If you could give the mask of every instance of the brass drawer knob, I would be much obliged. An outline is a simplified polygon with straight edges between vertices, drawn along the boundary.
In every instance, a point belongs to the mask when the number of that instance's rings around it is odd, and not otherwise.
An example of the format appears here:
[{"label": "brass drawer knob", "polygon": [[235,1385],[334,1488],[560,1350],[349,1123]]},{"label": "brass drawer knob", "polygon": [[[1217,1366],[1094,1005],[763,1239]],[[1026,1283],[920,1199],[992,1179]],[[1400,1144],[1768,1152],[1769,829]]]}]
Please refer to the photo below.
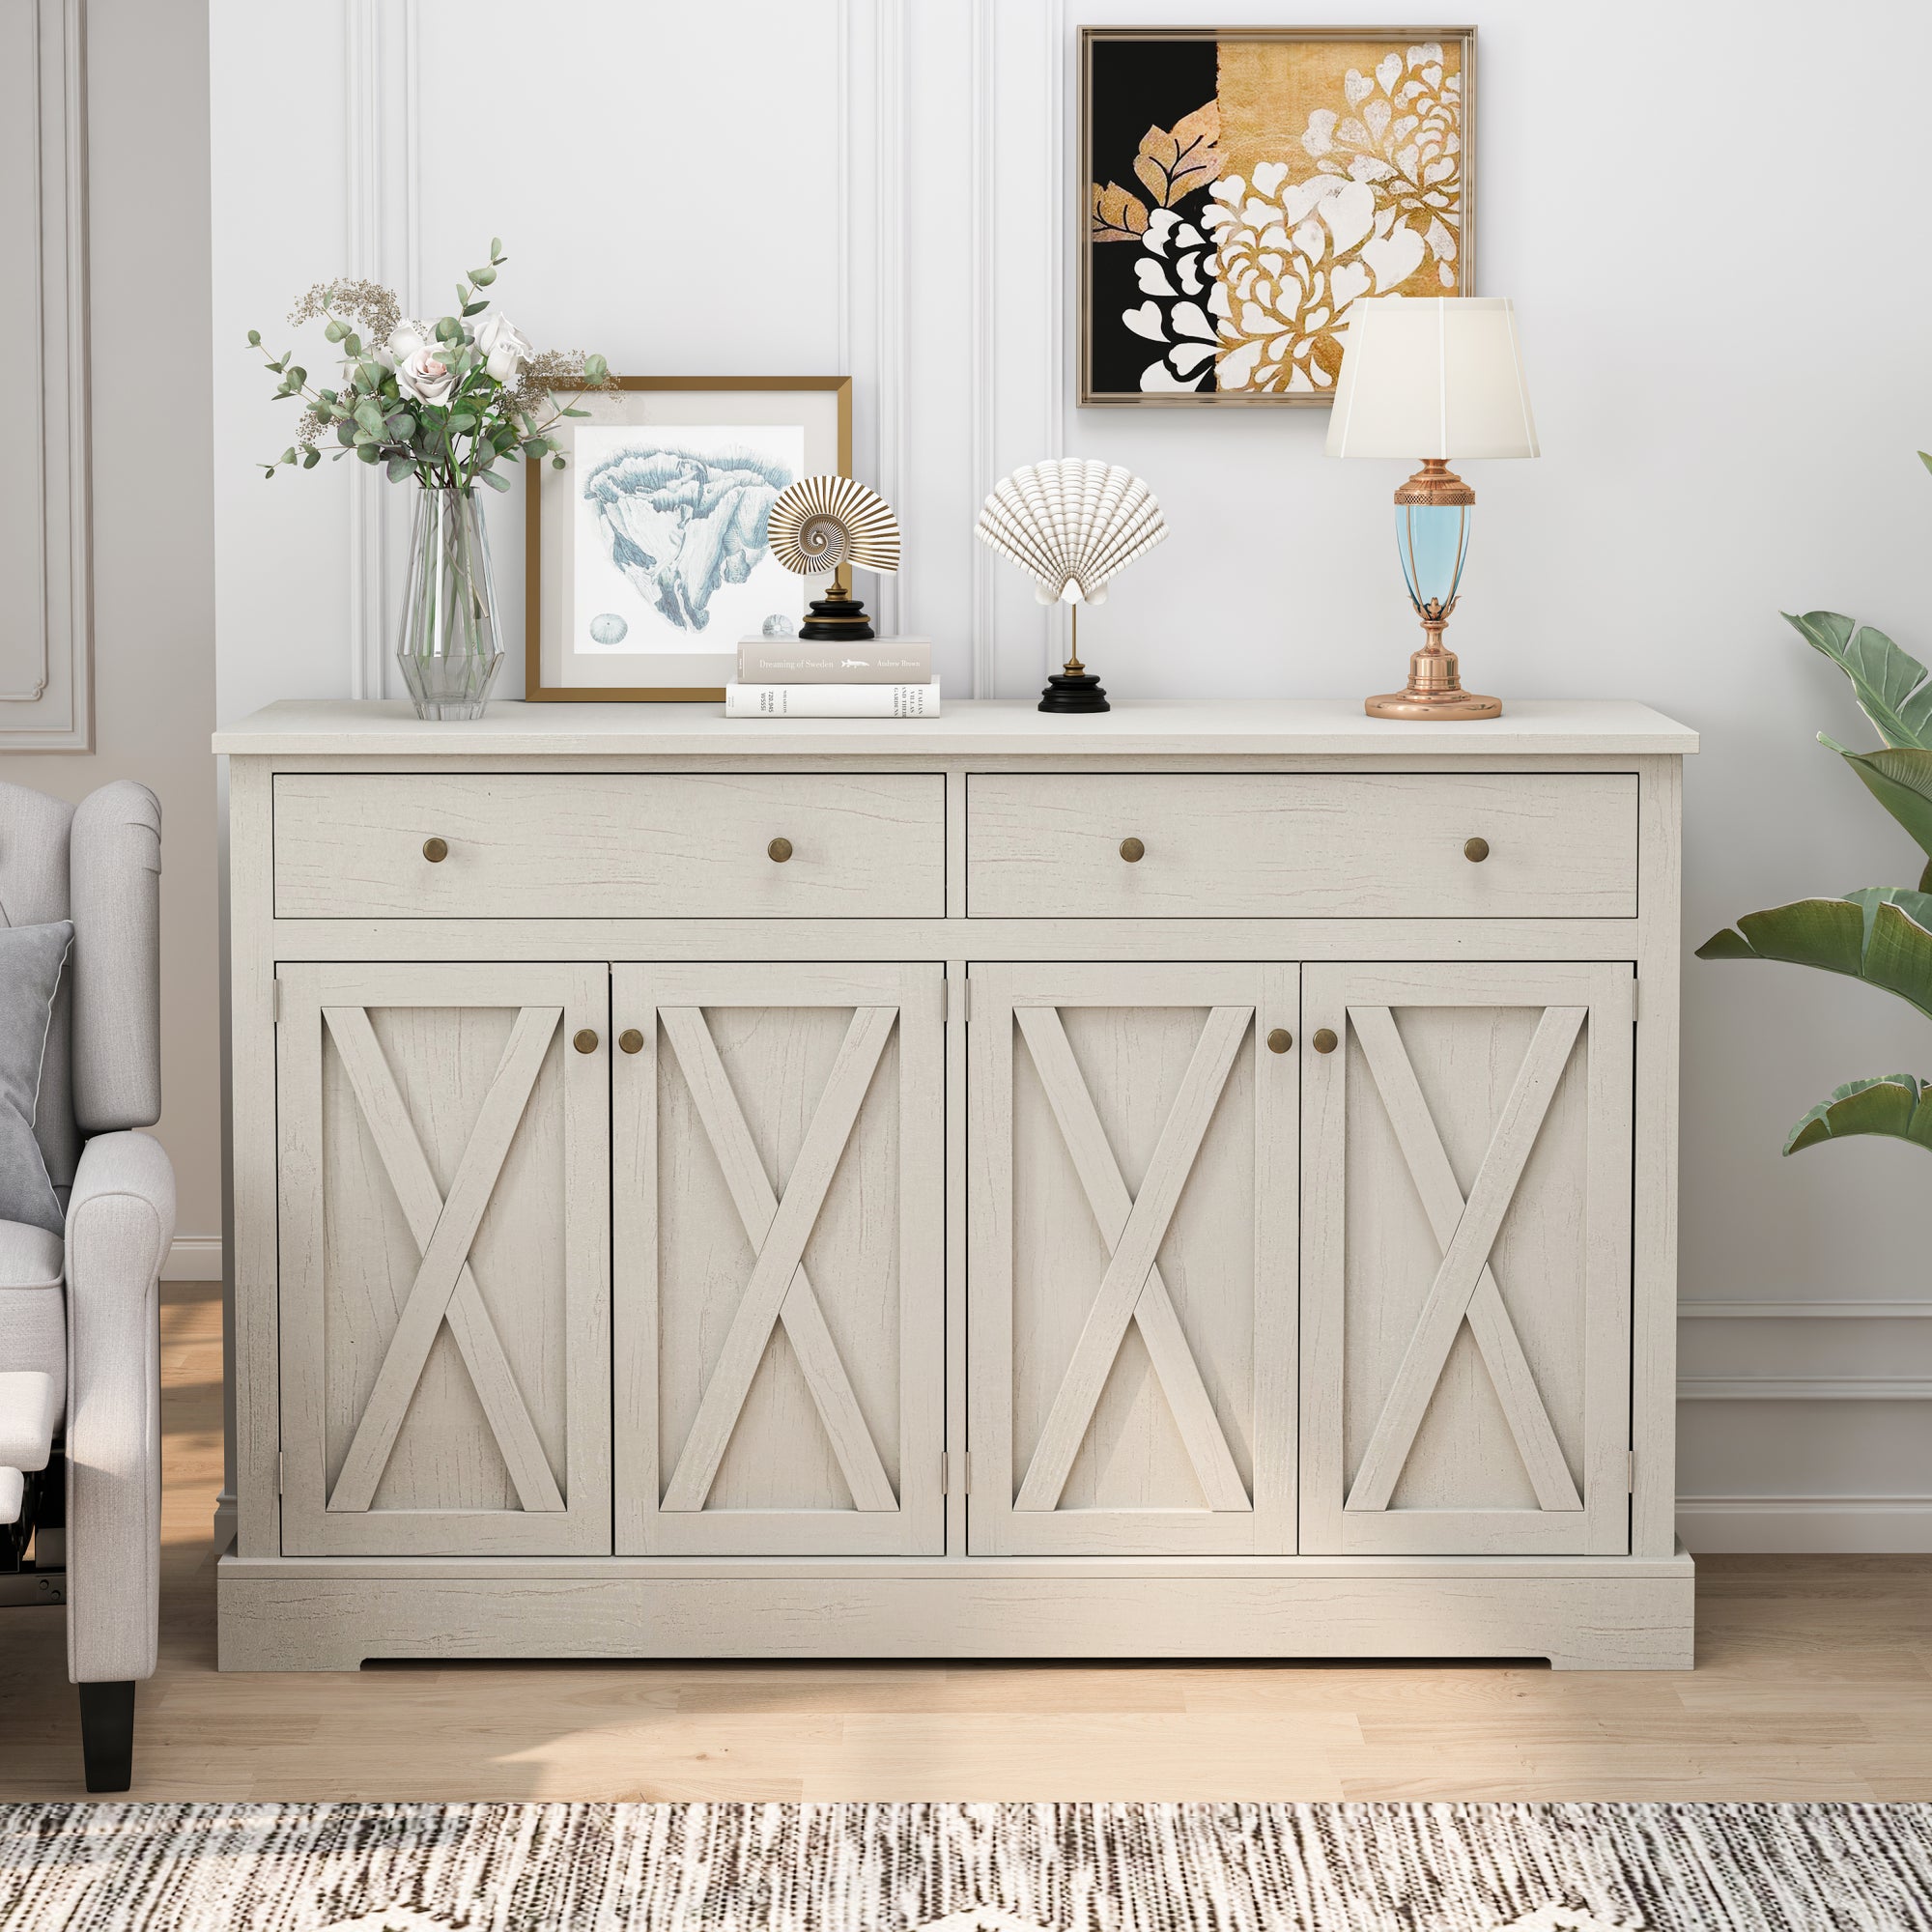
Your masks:
[{"label": "brass drawer knob", "polygon": [[1312,1043],[1317,1053],[1327,1054],[1333,1052],[1340,1042],[1335,1032],[1325,1027],[1317,1031],[1312,1037]]},{"label": "brass drawer knob", "polygon": [[639,1029],[629,1028],[620,1033],[617,1044],[626,1055],[635,1055],[642,1049],[644,1042],[643,1035]]},{"label": "brass drawer knob", "polygon": [[595,1051],[599,1043],[599,1036],[594,1029],[584,1028],[577,1031],[573,1037],[573,1045],[580,1053],[588,1054]]},{"label": "brass drawer knob", "polygon": [[441,837],[432,837],[423,841],[422,854],[426,861],[433,864],[441,863],[448,855],[448,844]]},{"label": "brass drawer knob", "polygon": [[1122,841],[1119,848],[1122,859],[1130,864],[1137,863],[1145,857],[1146,848],[1144,842],[1137,837],[1128,837]]},{"label": "brass drawer knob", "polygon": [[1266,1037],[1266,1044],[1269,1050],[1276,1054],[1286,1054],[1293,1045],[1293,1036],[1287,1029],[1276,1028],[1269,1031]]},{"label": "brass drawer knob", "polygon": [[767,856],[775,863],[786,863],[793,855],[794,847],[788,838],[781,837],[774,838],[767,845]]},{"label": "brass drawer knob", "polygon": [[1465,841],[1463,852],[1465,858],[1472,863],[1481,863],[1490,856],[1491,847],[1487,839],[1480,837],[1474,837]]}]

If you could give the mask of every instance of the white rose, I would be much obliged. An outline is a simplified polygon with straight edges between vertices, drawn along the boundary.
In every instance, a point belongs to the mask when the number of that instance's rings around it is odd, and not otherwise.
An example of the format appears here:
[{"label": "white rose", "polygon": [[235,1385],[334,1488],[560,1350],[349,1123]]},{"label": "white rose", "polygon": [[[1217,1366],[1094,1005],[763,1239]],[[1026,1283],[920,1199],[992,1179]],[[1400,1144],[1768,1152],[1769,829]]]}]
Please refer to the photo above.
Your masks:
[{"label": "white rose", "polygon": [[439,405],[446,401],[454,383],[454,375],[429,346],[419,346],[399,361],[395,372],[399,386],[422,404]]},{"label": "white rose", "polygon": [[428,338],[409,324],[400,324],[390,334],[385,344],[375,352],[377,359],[386,367],[394,368],[419,350],[429,347]]},{"label": "white rose", "polygon": [[506,384],[512,381],[521,363],[532,355],[532,346],[505,316],[495,314],[486,317],[474,331],[473,342],[484,357],[487,373],[497,382]]}]

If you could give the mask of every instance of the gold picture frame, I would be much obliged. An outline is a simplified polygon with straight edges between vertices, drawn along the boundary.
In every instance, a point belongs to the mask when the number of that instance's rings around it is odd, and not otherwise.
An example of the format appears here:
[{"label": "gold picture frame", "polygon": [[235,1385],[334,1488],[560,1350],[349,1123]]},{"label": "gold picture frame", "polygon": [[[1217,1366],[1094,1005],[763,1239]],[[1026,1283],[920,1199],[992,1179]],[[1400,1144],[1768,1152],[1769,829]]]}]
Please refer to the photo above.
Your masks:
[{"label": "gold picture frame", "polygon": [[[1398,277],[1403,256],[1373,237],[1383,267],[1358,294],[1474,294],[1476,28],[1360,26],[1297,27],[1083,27],[1079,39],[1077,401],[1081,407],[1327,407],[1340,355],[1336,310],[1315,290],[1302,299],[1262,261],[1272,227],[1258,220],[1252,258],[1273,290],[1250,343],[1241,306],[1226,318],[1209,312],[1212,285],[1245,261],[1235,206],[1216,212],[1210,188],[1238,174],[1265,198],[1291,197],[1320,172],[1335,176],[1338,187],[1398,163],[1390,133],[1411,103],[1401,97],[1413,83],[1439,137],[1446,111],[1454,121],[1454,211],[1426,205],[1438,181],[1403,181],[1392,226],[1412,229],[1423,249],[1411,274]],[[1334,269],[1343,252],[1331,228],[1321,261],[1306,264],[1313,277]],[[1412,57],[1432,45],[1441,51],[1435,82],[1421,82],[1432,62]],[[1294,204],[1286,230],[1319,218]],[[1378,220],[1393,196],[1375,181]],[[1378,71],[1392,53],[1402,69],[1386,79]],[[1359,257],[1366,244],[1351,233],[1347,247]],[[1204,231],[1204,211],[1224,224]],[[1182,225],[1193,230],[1183,261]],[[1249,179],[1260,164],[1269,185]]]},{"label": "gold picture frame", "polygon": [[[722,702],[724,689],[717,674],[694,677],[695,661],[712,658],[714,674],[736,650],[735,636],[724,648],[662,657],[653,671],[651,652],[623,652],[653,683],[631,685],[588,682],[587,655],[574,646],[564,616],[574,609],[574,586],[569,583],[569,530],[555,514],[570,497],[567,480],[576,474],[575,433],[581,419],[569,419],[553,431],[568,462],[560,473],[540,459],[526,467],[525,536],[526,700],[537,702]],[[720,427],[750,418],[743,414],[747,396],[790,394],[812,400],[800,412],[807,434],[807,469],[850,476],[852,455],[852,381],[851,377],[628,377],[578,399],[593,410],[593,426],[653,422],[688,426],[705,419],[694,411],[695,399],[710,392],[725,399],[719,413]],[[647,396],[678,399],[663,415],[625,414],[625,400]],[[553,523],[546,527],[545,498],[553,505]],[[678,673],[667,679],[667,665]]]}]

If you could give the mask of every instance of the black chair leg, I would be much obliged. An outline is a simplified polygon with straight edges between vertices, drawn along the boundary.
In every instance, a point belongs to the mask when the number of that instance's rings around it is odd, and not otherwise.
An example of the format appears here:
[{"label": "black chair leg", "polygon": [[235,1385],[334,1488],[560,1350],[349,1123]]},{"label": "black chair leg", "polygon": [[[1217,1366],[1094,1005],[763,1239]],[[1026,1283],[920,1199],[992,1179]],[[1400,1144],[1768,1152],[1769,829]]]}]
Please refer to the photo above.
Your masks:
[{"label": "black chair leg", "polygon": [[81,1682],[77,1687],[79,1692],[86,1789],[91,1793],[128,1791],[131,1782],[131,1762],[134,1723],[135,1681]]}]

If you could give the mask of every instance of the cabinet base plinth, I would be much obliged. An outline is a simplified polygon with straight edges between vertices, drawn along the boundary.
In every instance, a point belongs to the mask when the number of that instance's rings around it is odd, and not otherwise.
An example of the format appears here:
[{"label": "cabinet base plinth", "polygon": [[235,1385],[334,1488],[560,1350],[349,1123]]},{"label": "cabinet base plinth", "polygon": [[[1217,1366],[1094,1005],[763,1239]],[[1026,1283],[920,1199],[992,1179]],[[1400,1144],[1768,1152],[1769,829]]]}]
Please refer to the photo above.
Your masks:
[{"label": "cabinet base plinth", "polygon": [[1682,1554],[1670,1559],[1578,1559],[1572,1575],[1514,1562],[1427,1561],[1308,1559],[1308,1574],[1160,1576],[978,1573],[954,1563],[910,1574],[851,1564],[814,1574],[764,1564],[740,1577],[704,1564],[683,1571],[636,1563],[408,1563],[409,1576],[386,1576],[376,1563],[224,1558],[218,1568],[220,1667],[225,1670],[353,1670],[369,1659],[878,1659],[1435,1658],[1547,1659],[1554,1668],[1683,1670],[1691,1667],[1692,1563]]}]

